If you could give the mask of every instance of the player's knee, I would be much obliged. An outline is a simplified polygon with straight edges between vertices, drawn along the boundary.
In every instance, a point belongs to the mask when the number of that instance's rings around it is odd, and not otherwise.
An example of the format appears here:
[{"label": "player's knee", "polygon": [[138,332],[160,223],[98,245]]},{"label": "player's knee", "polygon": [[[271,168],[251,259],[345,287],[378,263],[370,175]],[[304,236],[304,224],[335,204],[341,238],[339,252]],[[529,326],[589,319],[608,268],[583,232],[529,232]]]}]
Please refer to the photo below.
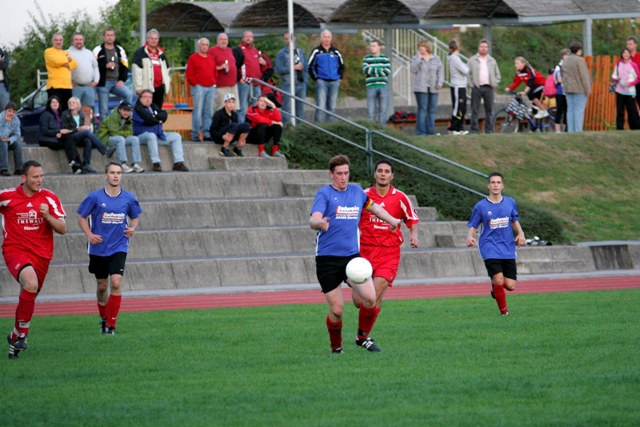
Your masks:
[{"label": "player's knee", "polygon": [[24,290],[28,292],[35,293],[39,291],[38,280],[36,279],[27,279],[29,280],[25,280],[22,286]]},{"label": "player's knee", "polygon": [[367,308],[373,308],[376,306],[377,300],[374,295],[374,297],[370,298],[364,298],[362,302],[362,305]]},{"label": "player's knee", "polygon": [[516,287],[516,282],[514,281],[508,281],[508,280],[504,282],[504,288],[508,291],[514,291]]},{"label": "player's knee", "polygon": [[101,292],[106,292],[107,290],[107,281],[106,279],[102,279],[98,281],[98,291]]}]

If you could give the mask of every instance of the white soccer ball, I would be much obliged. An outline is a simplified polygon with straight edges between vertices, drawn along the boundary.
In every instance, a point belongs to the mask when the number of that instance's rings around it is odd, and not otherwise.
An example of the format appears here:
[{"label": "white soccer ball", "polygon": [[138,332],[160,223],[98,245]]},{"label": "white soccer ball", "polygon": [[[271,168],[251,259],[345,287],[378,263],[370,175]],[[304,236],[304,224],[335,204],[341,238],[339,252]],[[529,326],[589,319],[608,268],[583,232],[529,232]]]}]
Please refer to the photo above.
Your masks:
[{"label": "white soccer ball", "polygon": [[358,257],[353,259],[347,264],[346,269],[346,274],[348,278],[352,283],[356,284],[360,284],[364,283],[371,278],[373,272],[372,267],[370,263],[366,258]]}]

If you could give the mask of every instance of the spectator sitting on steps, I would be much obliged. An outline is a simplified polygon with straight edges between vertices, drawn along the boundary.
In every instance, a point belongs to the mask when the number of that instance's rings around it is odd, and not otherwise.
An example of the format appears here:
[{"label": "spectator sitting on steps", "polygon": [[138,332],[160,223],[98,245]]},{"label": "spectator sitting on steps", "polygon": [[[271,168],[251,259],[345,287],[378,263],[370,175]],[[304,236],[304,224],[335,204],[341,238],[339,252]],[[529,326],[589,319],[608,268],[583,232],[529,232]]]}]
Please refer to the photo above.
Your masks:
[{"label": "spectator sitting on steps", "polygon": [[0,175],[5,176],[9,176],[8,165],[8,150],[14,150],[14,175],[20,175],[23,162],[22,145],[20,139],[21,135],[20,126],[20,120],[16,115],[17,107],[14,103],[8,102],[4,108],[4,110],[0,115]]},{"label": "spectator sitting on steps", "polygon": [[[116,147],[118,158],[121,168],[122,173],[129,173],[133,172],[140,173],[145,171],[139,164],[141,161],[140,145],[138,137],[133,136],[133,121],[131,116],[133,108],[130,103],[123,101],[116,109],[104,119],[97,133],[97,135],[104,144],[110,147]],[[127,157],[126,146],[131,146],[132,162],[132,166],[127,165]]]},{"label": "spectator sitting on steps", "polygon": [[[282,133],[282,129],[283,125],[280,111],[276,108],[274,103],[265,95],[261,95],[258,99],[257,104],[248,108],[247,115],[247,119],[250,123],[251,128],[247,139],[249,143],[258,144],[258,156],[267,158],[272,157],[279,157],[284,158],[285,156],[279,152],[279,143]],[[271,139],[273,140],[271,157],[265,151],[265,144]]]},{"label": "spectator sitting on steps", "polygon": [[174,161],[173,170],[185,172],[189,170],[184,163],[184,156],[182,144],[182,138],[180,134],[175,132],[163,132],[162,124],[167,121],[168,114],[152,102],[153,94],[150,90],[145,89],[141,92],[133,112],[133,134],[138,137],[140,144],[148,147],[150,157],[153,164],[153,171],[158,173],[162,171],[158,149],[158,145],[167,145],[171,146]]},{"label": "spectator sitting on steps", "polygon": [[[81,106],[80,100],[76,97],[71,97],[68,102],[68,109],[61,114],[61,129],[66,129],[70,131],[62,136],[62,139],[70,139],[74,142],[76,146],[80,146],[84,147],[83,152],[83,161],[80,169],[87,173],[96,173],[96,171],[91,165],[92,148],[96,148],[102,155],[108,155],[107,149],[103,143],[92,133],[90,126],[84,124],[84,113],[80,110]],[[116,151],[114,147],[110,152]],[[74,159],[77,163],[79,159]]]},{"label": "spectator sitting on steps", "polygon": [[[243,157],[241,147],[245,145],[250,129],[249,123],[238,123],[238,115],[235,111],[235,96],[232,92],[225,94],[224,101],[224,107],[220,109],[214,114],[210,130],[211,140],[218,144],[223,144],[219,152],[221,156],[230,157],[236,156]],[[233,142],[237,142],[237,146],[233,148],[233,154],[228,148]]]}]

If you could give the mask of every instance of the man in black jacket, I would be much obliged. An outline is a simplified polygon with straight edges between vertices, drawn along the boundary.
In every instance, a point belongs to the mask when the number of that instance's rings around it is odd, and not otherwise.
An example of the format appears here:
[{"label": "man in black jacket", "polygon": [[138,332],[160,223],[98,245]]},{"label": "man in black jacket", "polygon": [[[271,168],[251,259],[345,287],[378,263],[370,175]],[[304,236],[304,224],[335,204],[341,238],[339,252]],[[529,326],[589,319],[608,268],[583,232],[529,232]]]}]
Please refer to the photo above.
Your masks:
[{"label": "man in black jacket", "polygon": [[[218,144],[222,144],[219,154],[226,157],[231,157],[235,156],[243,157],[241,147],[245,145],[246,139],[250,129],[249,123],[238,123],[238,116],[235,111],[235,95],[232,93],[227,93],[224,97],[224,107],[219,110],[214,114],[210,130],[211,140]],[[233,150],[233,155],[229,148],[230,144],[237,141],[237,145]]]},{"label": "man in black jacket", "polygon": [[115,44],[115,31],[109,28],[104,31],[103,36],[104,43],[94,48],[93,53],[97,60],[100,74],[100,79],[96,88],[99,99],[99,113],[102,121],[108,116],[108,102],[110,93],[120,97],[128,103],[132,103],[132,95],[131,91],[125,84],[128,78],[129,69],[127,56],[125,51],[122,47]]}]

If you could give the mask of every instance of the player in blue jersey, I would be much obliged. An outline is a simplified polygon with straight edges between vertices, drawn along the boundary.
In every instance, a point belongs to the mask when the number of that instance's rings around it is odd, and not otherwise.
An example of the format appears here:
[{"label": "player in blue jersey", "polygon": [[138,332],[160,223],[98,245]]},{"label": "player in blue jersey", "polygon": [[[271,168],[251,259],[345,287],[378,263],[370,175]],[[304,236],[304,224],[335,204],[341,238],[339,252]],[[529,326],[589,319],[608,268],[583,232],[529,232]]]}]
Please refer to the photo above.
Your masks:
[{"label": "player in blue jersey", "polygon": [[[473,246],[477,244],[492,282],[492,288],[491,295],[496,301],[501,314],[505,316],[509,314],[506,302],[505,289],[509,291],[515,290],[517,278],[516,260],[516,246],[525,245],[526,241],[524,233],[520,225],[516,204],[513,199],[502,195],[502,191],[504,187],[504,176],[498,172],[490,173],[488,186],[490,195],[476,204],[468,224],[468,233],[467,246]],[[482,229],[478,244],[475,238],[476,231],[481,224]],[[514,229],[517,235],[514,240]]]},{"label": "player in blue jersey", "polygon": [[362,284],[354,284],[347,280],[346,266],[351,259],[359,256],[359,244],[358,227],[363,208],[366,209],[382,220],[390,224],[393,232],[402,221],[391,216],[380,206],[375,204],[371,198],[358,186],[348,184],[350,167],[350,162],[347,156],[339,155],[332,158],[329,163],[331,184],[323,187],[317,191],[311,211],[310,228],[317,230],[316,247],[316,267],[317,277],[327,301],[329,311],[326,322],[333,353],[343,353],[342,340],[342,321],[344,302],[340,284],[345,280],[362,301],[359,311],[358,329],[355,344],[372,352],[382,351],[369,336],[376,317],[376,293],[371,279]]},{"label": "player in blue jersey", "polygon": [[[121,303],[121,280],[124,273],[125,264],[129,246],[129,240],[133,235],[138,225],[138,218],[142,210],[134,194],[121,189],[122,167],[118,162],[109,162],[105,168],[106,188],[91,192],[76,210],[79,215],[78,222],[82,230],[89,239],[88,250],[90,259],[89,272],[95,275],[97,282],[97,296],[101,330],[103,334],[115,335],[116,322]],[[108,279],[110,275],[110,296],[108,292]]]}]

